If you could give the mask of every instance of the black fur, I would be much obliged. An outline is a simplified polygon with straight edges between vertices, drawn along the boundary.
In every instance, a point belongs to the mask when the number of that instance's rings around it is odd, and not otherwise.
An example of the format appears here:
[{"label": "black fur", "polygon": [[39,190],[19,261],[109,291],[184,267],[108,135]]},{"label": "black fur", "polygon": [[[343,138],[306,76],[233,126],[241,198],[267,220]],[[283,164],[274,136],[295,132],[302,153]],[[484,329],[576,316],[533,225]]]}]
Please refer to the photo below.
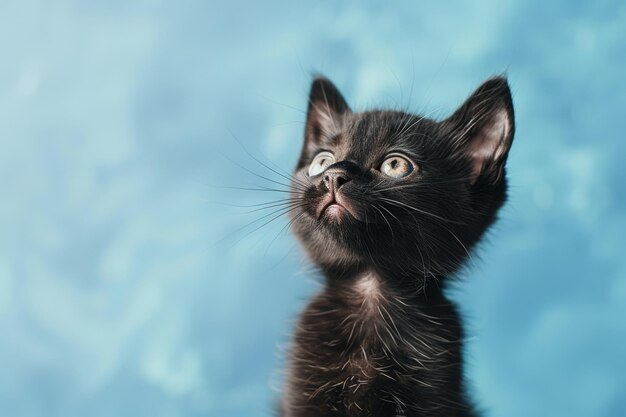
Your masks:
[{"label": "black fur", "polygon": [[[514,133],[513,108],[507,80],[499,77],[486,81],[450,118],[440,121],[397,111],[372,111],[353,113],[335,86],[325,78],[314,79],[311,89],[304,143],[292,182],[292,220],[296,234],[310,257],[325,275],[325,285],[302,312],[295,332],[281,408],[282,417],[377,416],[475,416],[474,410],[466,395],[463,378],[462,349],[463,332],[455,306],[445,298],[442,288],[469,257],[469,253],[493,221],[506,198],[505,164]],[[380,165],[389,153],[405,155],[416,167],[406,178],[394,179],[381,174]],[[308,168],[316,154],[323,150],[333,152],[336,162],[319,175],[308,176]],[[331,213],[323,210],[331,194],[344,208]]]}]

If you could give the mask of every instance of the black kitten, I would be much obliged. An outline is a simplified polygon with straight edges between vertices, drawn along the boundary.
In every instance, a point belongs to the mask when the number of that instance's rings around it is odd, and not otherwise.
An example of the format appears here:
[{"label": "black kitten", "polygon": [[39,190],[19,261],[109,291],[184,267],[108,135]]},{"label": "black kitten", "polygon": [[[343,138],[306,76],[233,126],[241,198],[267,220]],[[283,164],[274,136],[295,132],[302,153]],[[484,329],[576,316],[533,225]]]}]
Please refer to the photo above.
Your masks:
[{"label": "black kitten", "polygon": [[324,77],[314,80],[310,94],[304,144],[292,184],[293,224],[296,235],[326,278],[323,290],[313,298],[300,317],[294,339],[281,411],[282,417],[377,416],[475,416],[463,383],[462,346],[463,333],[455,306],[445,297],[442,288],[468,257],[471,250],[495,218],[506,197],[505,163],[513,139],[514,121],[511,94],[505,78],[490,78],[450,117],[440,122],[398,111],[352,112],[337,88]]}]

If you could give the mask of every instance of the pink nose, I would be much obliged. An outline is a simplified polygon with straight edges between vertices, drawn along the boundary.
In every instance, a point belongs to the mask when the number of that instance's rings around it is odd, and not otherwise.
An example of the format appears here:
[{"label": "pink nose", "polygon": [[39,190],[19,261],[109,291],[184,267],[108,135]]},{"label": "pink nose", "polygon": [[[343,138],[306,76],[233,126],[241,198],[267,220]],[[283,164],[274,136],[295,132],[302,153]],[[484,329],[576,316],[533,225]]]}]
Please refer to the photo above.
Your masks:
[{"label": "pink nose", "polygon": [[323,180],[325,184],[328,189],[337,190],[343,185],[352,180],[349,176],[344,170],[336,169],[332,169],[325,172],[324,175]]}]

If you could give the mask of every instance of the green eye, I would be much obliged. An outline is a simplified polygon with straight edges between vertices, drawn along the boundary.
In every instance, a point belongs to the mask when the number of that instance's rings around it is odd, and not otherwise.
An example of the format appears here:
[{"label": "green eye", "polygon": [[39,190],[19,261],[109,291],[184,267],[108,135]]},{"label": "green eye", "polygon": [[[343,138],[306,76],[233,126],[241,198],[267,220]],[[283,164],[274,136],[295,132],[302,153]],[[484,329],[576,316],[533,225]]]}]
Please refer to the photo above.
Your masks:
[{"label": "green eye", "polygon": [[406,177],[415,169],[413,164],[407,159],[398,155],[394,155],[387,158],[382,164],[380,170],[385,175],[396,179]]},{"label": "green eye", "polygon": [[308,174],[310,176],[315,176],[320,174],[323,172],[331,165],[336,161],[333,154],[327,151],[322,151],[315,156],[309,167]]}]

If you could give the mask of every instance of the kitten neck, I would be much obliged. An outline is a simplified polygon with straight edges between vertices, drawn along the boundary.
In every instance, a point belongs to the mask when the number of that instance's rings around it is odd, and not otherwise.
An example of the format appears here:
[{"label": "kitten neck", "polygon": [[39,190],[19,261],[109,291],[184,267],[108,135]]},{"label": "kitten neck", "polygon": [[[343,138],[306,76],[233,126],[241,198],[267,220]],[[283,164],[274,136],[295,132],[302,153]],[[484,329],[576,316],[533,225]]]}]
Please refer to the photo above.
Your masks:
[{"label": "kitten neck", "polygon": [[324,274],[325,278],[326,287],[331,290],[348,286],[359,286],[365,276],[376,281],[385,288],[408,299],[425,300],[439,299],[443,292],[442,286],[443,276],[430,275],[426,275],[420,272],[409,272],[401,268],[383,268],[363,262],[350,265],[343,265],[339,266],[335,265],[327,266],[322,265],[321,269]]}]

